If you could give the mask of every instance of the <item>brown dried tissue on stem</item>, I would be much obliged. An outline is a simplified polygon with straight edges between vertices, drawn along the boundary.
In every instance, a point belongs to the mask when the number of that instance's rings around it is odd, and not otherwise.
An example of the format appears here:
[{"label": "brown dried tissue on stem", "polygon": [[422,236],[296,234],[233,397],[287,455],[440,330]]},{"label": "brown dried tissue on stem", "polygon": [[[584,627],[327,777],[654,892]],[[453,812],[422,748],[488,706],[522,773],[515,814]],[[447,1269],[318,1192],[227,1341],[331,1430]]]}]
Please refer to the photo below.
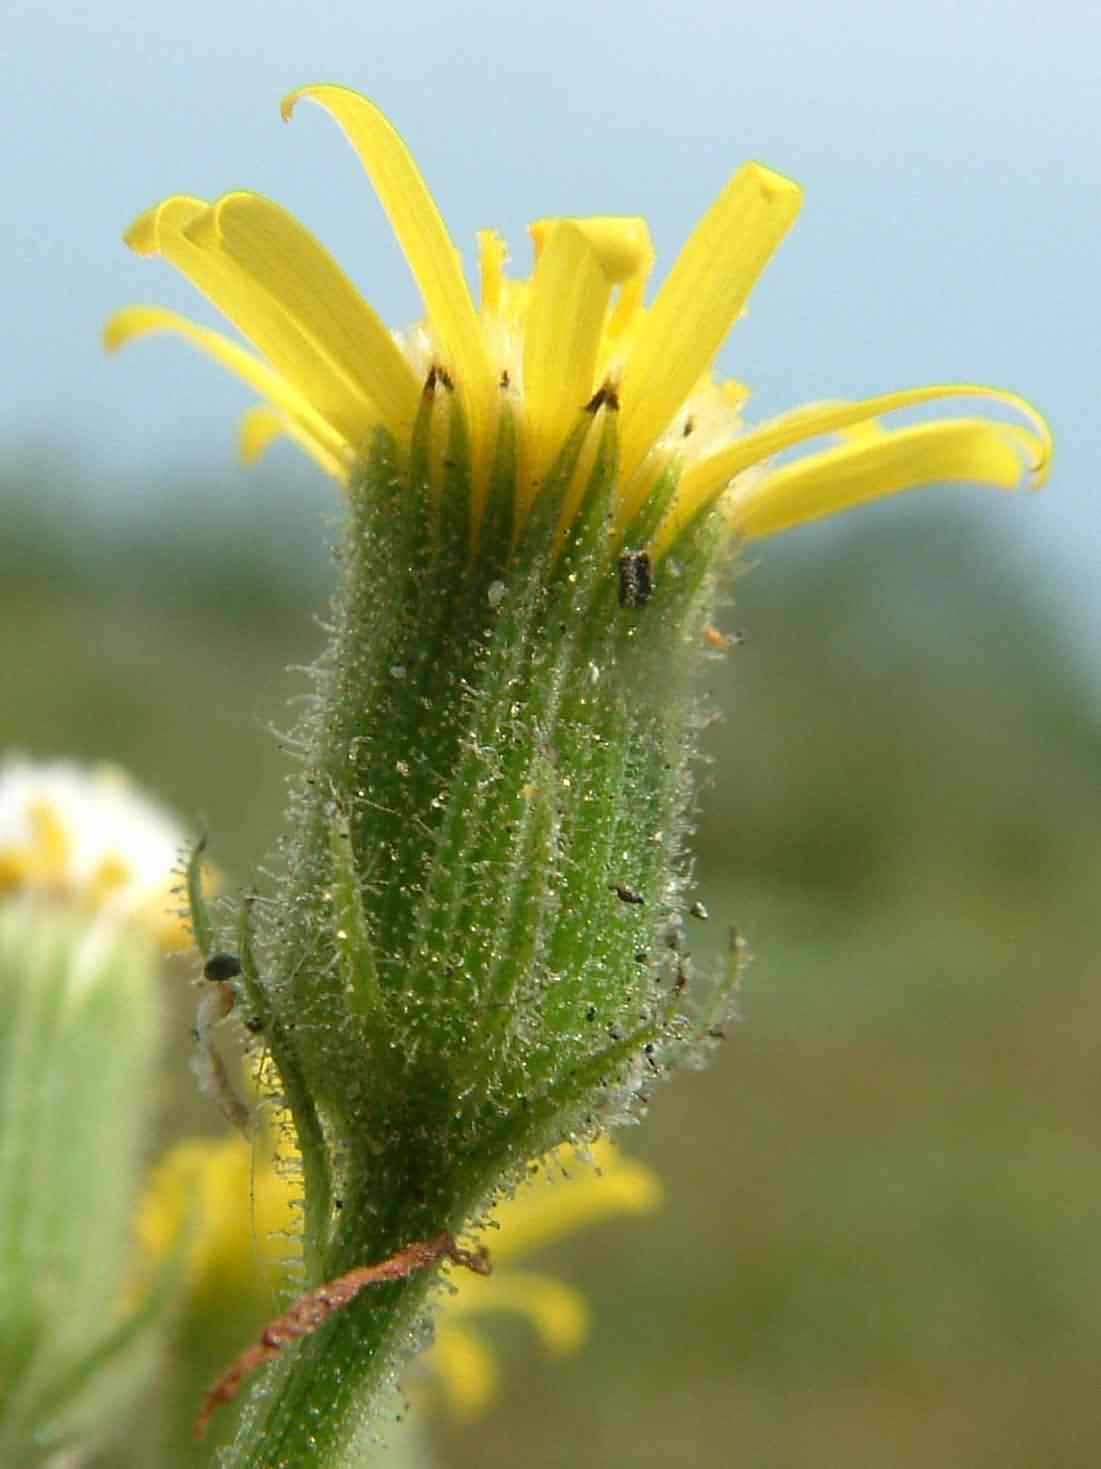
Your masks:
[{"label": "brown dried tissue on stem", "polygon": [[212,1415],[220,1405],[233,1401],[244,1378],[279,1354],[288,1345],[315,1332],[333,1312],[345,1308],[368,1286],[404,1279],[445,1259],[485,1276],[492,1272],[487,1249],[464,1250],[446,1229],[430,1239],[411,1244],[385,1260],[372,1265],[361,1266],[300,1296],[288,1312],[265,1325],[257,1342],[245,1350],[230,1364],[208,1391],[194,1425],[195,1438],[203,1438]]}]

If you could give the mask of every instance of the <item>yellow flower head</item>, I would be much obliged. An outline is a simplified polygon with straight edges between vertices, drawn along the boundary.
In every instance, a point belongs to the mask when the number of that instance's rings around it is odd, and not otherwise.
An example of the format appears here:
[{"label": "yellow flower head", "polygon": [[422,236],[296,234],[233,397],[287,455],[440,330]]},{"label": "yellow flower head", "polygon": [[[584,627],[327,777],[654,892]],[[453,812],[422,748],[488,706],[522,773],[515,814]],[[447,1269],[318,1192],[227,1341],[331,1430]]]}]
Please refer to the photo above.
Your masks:
[{"label": "yellow flower head", "polygon": [[24,892],[58,898],[113,920],[136,921],[167,947],[184,947],[190,940],[173,893],[184,838],[180,829],[164,811],[140,794],[122,770],[104,765],[87,770],[67,761],[40,765],[13,756],[0,765],[0,896]]},{"label": "yellow flower head", "polygon": [[[135,307],[116,314],[105,331],[110,348],[151,331],[180,332],[249,382],[265,401],[244,422],[243,449],[251,459],[279,432],[289,433],[331,473],[346,481],[376,427],[387,427],[398,446],[408,443],[426,383],[443,382],[470,449],[474,534],[505,423],[515,426],[518,442],[514,521],[518,528],[583,409],[602,388],[621,415],[617,526],[628,527],[670,465],[678,476],[677,490],[651,537],[656,556],[721,497],[732,529],[745,539],[766,535],[876,497],[932,482],[962,480],[1008,488],[1045,478],[1052,450],[1049,430],[1033,409],[1012,394],[966,383],[910,389],[857,402],[814,404],[746,433],[738,413],[747,393],[738,383],[713,383],[711,366],[754,285],[798,214],[802,192],[793,182],[755,162],[741,166],[697,226],[648,308],[643,302],[654,254],[645,222],[635,218],[547,219],[532,225],[535,267],[526,280],[506,275],[507,247],[492,230],[480,234],[481,300],[475,304],[458,255],[426,184],[401,138],[375,104],[347,88],[320,83],[294,91],[282,105],[287,120],[303,97],[325,108],[340,124],[371,178],[421,290],[426,317],[407,334],[390,332],[322,246],[286,210],[260,195],[238,190],[213,202],[176,195],[140,216],[125,237],[139,254],[164,256],[185,273],[255,345],[260,356],[163,308]],[[888,432],[877,427],[879,414],[960,395],[992,398],[1016,410],[1028,424],[957,417]],[[839,443],[779,468],[769,466],[773,455],[831,433],[847,435]],[[575,504],[567,494],[561,515],[567,520]],[[437,475],[444,440],[436,437]]]}]

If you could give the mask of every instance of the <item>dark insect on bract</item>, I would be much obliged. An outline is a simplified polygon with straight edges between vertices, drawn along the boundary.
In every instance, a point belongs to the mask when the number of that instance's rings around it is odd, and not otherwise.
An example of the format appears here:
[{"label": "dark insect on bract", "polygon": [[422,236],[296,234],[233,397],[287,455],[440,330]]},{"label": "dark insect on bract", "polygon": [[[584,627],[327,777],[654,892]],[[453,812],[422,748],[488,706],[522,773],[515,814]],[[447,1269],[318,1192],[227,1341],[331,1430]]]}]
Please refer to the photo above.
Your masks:
[{"label": "dark insect on bract", "polygon": [[204,965],[203,974],[206,979],[216,983],[225,982],[240,975],[241,971],[240,962],[236,956],[226,953],[215,953],[208,958]]},{"label": "dark insect on bract", "polygon": [[650,556],[647,551],[626,551],[618,558],[619,601],[621,606],[629,608],[641,608],[649,601],[653,590],[653,572]]}]

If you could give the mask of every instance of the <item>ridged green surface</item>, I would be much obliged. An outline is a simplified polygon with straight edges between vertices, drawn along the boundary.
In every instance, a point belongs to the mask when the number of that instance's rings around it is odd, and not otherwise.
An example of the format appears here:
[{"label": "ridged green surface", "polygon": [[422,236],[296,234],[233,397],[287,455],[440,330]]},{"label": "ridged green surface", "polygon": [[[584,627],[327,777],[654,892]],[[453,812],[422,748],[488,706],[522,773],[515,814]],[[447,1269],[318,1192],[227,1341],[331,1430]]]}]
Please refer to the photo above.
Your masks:
[{"label": "ridged green surface", "polygon": [[[300,732],[303,767],[292,806],[286,877],[274,902],[256,906],[258,968],[246,962],[303,1151],[307,1258],[317,1280],[387,1257],[411,1241],[463,1226],[485,1197],[534,1157],[571,1135],[590,1136],[640,1105],[665,1062],[702,1028],[685,1014],[679,939],[692,732],[698,717],[690,687],[706,621],[713,539],[699,528],[656,569],[653,597],[639,608],[619,603],[618,555],[639,543],[611,535],[618,444],[614,408],[583,413],[513,546],[505,481],[514,471],[508,422],[476,552],[472,548],[464,437],[452,411],[441,486],[433,485],[428,443],[439,390],[428,392],[406,456],[380,434],[353,489],[343,591],[312,707]],[[247,1420],[233,1464],[343,1463],[365,1403],[407,1342],[430,1282],[418,1279],[370,1291],[274,1370],[280,1386]],[[561,503],[578,465],[588,466],[580,506],[563,539],[558,532]]]}]

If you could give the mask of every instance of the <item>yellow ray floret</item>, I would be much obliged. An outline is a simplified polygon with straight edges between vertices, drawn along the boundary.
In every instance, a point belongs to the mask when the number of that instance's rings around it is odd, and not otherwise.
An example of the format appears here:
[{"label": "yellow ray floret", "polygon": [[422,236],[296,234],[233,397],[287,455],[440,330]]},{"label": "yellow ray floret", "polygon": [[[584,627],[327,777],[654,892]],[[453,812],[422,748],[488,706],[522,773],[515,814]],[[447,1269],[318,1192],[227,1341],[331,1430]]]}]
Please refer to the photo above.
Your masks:
[{"label": "yellow ray floret", "polygon": [[[258,389],[268,407],[250,414],[241,443],[252,458],[279,432],[289,433],[332,474],[346,481],[377,426],[388,428],[399,447],[408,440],[428,368],[444,368],[463,418],[471,462],[474,543],[505,401],[520,432],[515,521],[521,523],[587,402],[607,384],[619,409],[618,531],[624,534],[670,466],[680,478],[652,548],[659,555],[720,498],[732,528],[744,538],[764,536],[879,496],[929,483],[966,479],[1003,488],[1044,481],[1051,458],[1051,434],[1040,416],[1016,395],[973,385],[918,388],[849,404],[815,404],[746,433],[739,413],[745,390],[711,380],[716,356],[765,267],[798,215],[803,194],[795,183],[757,162],[742,166],[696,226],[649,308],[643,302],[655,255],[645,221],[635,218],[545,219],[531,226],[536,261],[530,278],[509,277],[507,246],[493,230],[480,231],[481,302],[476,305],[448,230],[407,146],[375,104],[345,87],[318,83],[293,91],[282,105],[285,120],[305,98],[331,113],[362,160],[411,267],[424,302],[425,320],[403,337],[391,333],[320,244],[278,204],[241,190],[212,203],[176,195],[140,216],[125,237],[134,250],[174,263],[254,343],[259,358],[219,335],[148,307],[121,313],[107,327],[111,347],[153,330],[173,330],[192,340]],[[972,418],[860,436],[853,431],[885,413],[963,394],[994,399],[1021,416],[1024,425]],[[795,463],[772,467],[772,456],[820,436],[845,433],[845,440]]]},{"label": "yellow ray floret", "polygon": [[[338,122],[361,159],[388,216],[422,294],[428,318],[462,402],[469,425],[489,424],[494,418],[496,382],[458,254],[426,184],[403,140],[383,113],[365,97],[345,87],[318,83],[299,88],[283,100],[282,116],[288,122],[298,102],[305,97],[326,109]],[[476,483],[484,479],[487,437],[472,431]]]},{"label": "yellow ray floret", "polygon": [[286,210],[259,195],[239,191],[225,196],[197,217],[187,231],[191,241],[212,254],[220,254],[235,266],[256,292],[279,304],[290,318],[306,327],[327,355],[334,373],[362,390],[386,422],[407,432],[415,417],[421,386],[388,330],[328,253]]},{"label": "yellow ray floret", "polygon": [[[158,307],[132,307],[116,313],[104,330],[104,345],[111,352],[140,336],[163,332],[179,334],[235,373],[263,396],[272,407],[268,411],[269,420],[277,432],[290,433],[330,472],[338,476],[346,474],[354,457],[353,446],[312,405],[307,399],[261,360],[221,334],[198,326],[174,312]],[[255,458],[265,445],[256,446],[250,454],[243,429],[242,444],[246,459]]]},{"label": "yellow ray floret", "polygon": [[625,366],[619,387],[622,406],[622,474],[627,483],[649,448],[664,431],[701,376],[707,372],[763,270],[797,216],[803,196],[797,184],[753,162],[740,168],[689,238],[648,314]]},{"label": "yellow ray floret", "polygon": [[782,467],[741,491],[735,485],[724,505],[729,523],[746,539],[759,539],[870,500],[932,483],[971,482],[1014,490],[1026,474],[1036,472],[1036,440],[1021,426],[970,419],[951,419],[890,431],[881,429]]},{"label": "yellow ray floret", "polygon": [[[969,481],[999,488],[1038,487],[1048,478],[1053,444],[1047,424],[1027,402],[1015,395],[976,384],[947,384],[904,390],[851,403],[817,404],[795,410],[737,439],[732,445],[684,470],[671,514],[661,531],[661,548],[668,547],[682,528],[724,493],[729,522],[746,539],[760,538],[879,497],[938,482]],[[831,449],[738,481],[738,477],[783,451],[824,435],[874,427],[880,415],[961,396],[991,399],[1015,410],[1031,427],[993,420],[948,420],[907,430],[853,434]]]},{"label": "yellow ray floret", "polygon": [[524,337],[523,371],[526,431],[524,468],[518,493],[524,510],[531,503],[542,479],[579,416],[591,392],[612,283],[599,256],[582,230],[570,222],[558,221],[552,227],[535,269]]},{"label": "yellow ray floret", "polygon": [[371,380],[357,376],[342,359],[342,338],[330,339],[331,314],[322,309],[327,281],[320,261],[324,253],[318,244],[313,259],[315,268],[298,287],[283,294],[273,291],[271,278],[249,268],[248,257],[232,254],[216,225],[220,207],[189,196],[173,196],[138,217],[125,236],[128,244],[142,255],[160,255],[176,266],[252,341],[279,375],[345,438],[358,446],[383,415],[370,394]]},{"label": "yellow ray floret", "polygon": [[249,466],[261,458],[273,442],[283,436],[289,437],[317,462],[323,470],[337,478],[345,477],[352,456],[345,457],[330,453],[293,419],[264,404],[259,404],[246,411],[240,422],[239,433],[239,444],[242,460]]}]

